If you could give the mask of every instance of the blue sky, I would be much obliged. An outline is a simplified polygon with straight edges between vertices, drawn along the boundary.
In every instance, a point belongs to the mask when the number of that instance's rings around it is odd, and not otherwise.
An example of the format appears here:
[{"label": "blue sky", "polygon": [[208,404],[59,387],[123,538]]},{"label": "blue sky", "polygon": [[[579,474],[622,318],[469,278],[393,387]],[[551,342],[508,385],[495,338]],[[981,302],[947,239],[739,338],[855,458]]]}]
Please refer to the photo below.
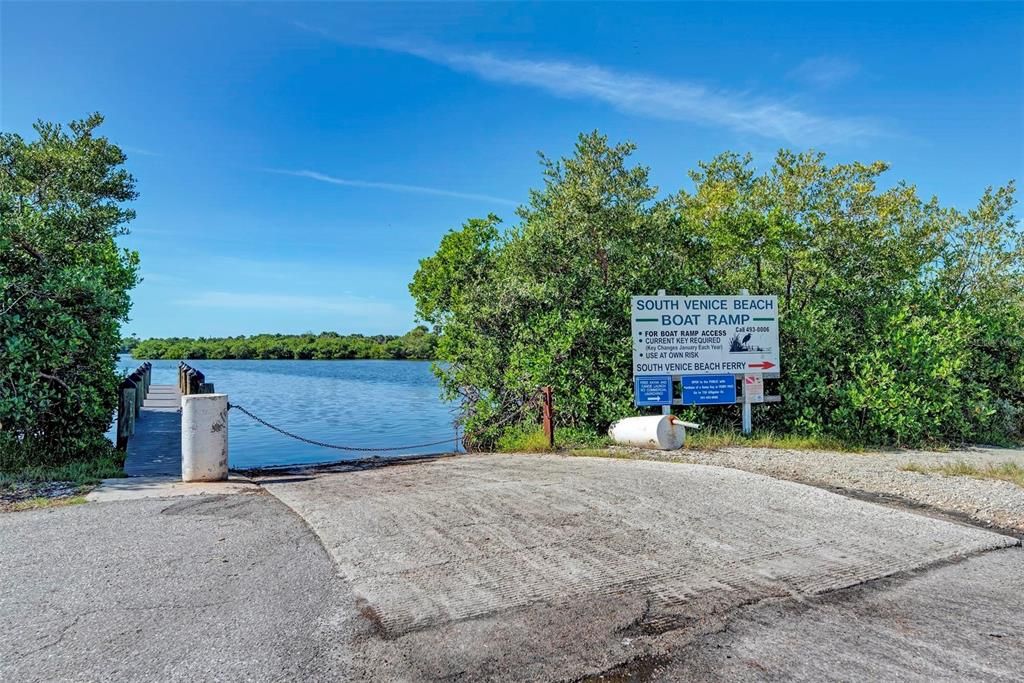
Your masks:
[{"label": "blue sky", "polygon": [[106,115],[105,134],[125,149],[141,195],[127,245],[140,251],[144,281],[134,293],[134,311],[126,331],[152,336],[321,331],[402,333],[413,325],[413,305],[406,288],[419,259],[431,254],[445,231],[491,211],[513,224],[515,208],[540,181],[536,152],[566,155],[579,132],[600,129],[614,140],[631,139],[640,146],[635,160],[651,167],[653,181],[667,192],[687,185],[686,170],[724,150],[751,152],[765,164],[779,147],[822,149],[835,161],[883,159],[891,163],[890,180],[906,179],[947,204],[967,208],[990,185],[1021,177],[1024,163],[1024,7],[1020,3],[546,4],[542,5],[106,3],[0,3],[0,125],[27,135],[34,119],[69,121],[96,110]]}]

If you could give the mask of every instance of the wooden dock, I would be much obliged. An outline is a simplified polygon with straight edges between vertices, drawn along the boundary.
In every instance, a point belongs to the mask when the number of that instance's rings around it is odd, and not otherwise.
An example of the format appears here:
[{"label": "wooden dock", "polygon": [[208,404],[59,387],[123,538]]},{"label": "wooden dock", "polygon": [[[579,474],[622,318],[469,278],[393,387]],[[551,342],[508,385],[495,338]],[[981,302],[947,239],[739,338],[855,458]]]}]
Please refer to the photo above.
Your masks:
[{"label": "wooden dock", "polygon": [[181,476],[181,392],[176,385],[150,385],[134,424],[134,433],[128,441],[124,469],[127,476]]}]

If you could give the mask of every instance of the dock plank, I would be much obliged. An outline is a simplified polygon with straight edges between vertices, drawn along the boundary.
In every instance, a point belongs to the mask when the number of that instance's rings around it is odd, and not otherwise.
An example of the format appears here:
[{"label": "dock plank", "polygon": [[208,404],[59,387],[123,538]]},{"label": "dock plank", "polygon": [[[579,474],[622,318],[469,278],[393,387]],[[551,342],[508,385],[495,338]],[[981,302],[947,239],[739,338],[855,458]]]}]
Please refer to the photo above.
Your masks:
[{"label": "dock plank", "polygon": [[135,433],[128,441],[124,470],[128,476],[181,476],[181,394],[175,385],[151,385],[135,424]]}]

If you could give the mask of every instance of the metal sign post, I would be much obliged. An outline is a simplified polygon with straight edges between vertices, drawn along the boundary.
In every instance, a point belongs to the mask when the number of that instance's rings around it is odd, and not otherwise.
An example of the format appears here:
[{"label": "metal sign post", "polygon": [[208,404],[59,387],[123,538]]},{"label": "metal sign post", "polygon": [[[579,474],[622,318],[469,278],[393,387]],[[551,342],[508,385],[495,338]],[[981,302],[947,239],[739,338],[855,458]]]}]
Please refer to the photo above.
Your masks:
[{"label": "metal sign post", "polygon": [[[672,400],[674,397],[674,378],[672,378],[672,390],[670,394],[668,403],[662,405],[662,415],[671,415],[671,410]],[[666,289],[658,289],[658,296],[661,297],[666,295]],[[636,345],[637,341],[634,341],[634,350]],[[634,354],[635,356],[635,349]]]},{"label": "metal sign post", "polygon": [[744,435],[752,433],[752,405],[755,403],[764,403],[764,391],[763,376],[758,374],[744,374],[743,379],[742,427]]}]

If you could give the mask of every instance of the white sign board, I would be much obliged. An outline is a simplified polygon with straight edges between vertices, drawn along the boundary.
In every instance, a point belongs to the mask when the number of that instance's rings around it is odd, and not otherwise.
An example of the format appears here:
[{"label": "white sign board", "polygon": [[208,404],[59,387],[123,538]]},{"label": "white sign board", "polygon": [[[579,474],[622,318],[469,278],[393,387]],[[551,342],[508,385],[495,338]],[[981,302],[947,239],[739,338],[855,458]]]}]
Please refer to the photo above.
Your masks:
[{"label": "white sign board", "polygon": [[764,389],[763,376],[760,374],[744,374],[743,398],[746,403],[764,403]]},{"label": "white sign board", "polygon": [[633,376],[662,375],[695,375],[775,373],[780,369],[779,348],[778,305],[777,296],[724,295],[720,296],[658,296],[632,296]]}]

